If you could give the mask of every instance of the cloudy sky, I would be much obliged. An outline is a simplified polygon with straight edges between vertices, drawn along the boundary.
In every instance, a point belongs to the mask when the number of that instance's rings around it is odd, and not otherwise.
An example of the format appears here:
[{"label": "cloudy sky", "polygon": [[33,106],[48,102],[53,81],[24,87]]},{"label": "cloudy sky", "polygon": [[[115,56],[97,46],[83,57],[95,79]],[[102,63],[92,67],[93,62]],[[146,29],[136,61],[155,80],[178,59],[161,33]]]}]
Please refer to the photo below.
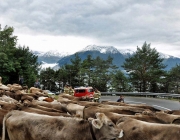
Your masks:
[{"label": "cloudy sky", "polygon": [[57,50],[60,52],[66,52],[73,53],[84,48],[88,45],[113,46],[119,49],[127,49],[136,50],[137,46],[141,47],[146,40],[147,44],[151,43],[151,48],[155,48],[160,52],[180,57],[180,0],[152,0],[148,1],[142,0],[79,0],[72,0],[0,0],[0,22],[2,29],[6,25],[14,27],[14,35],[18,36],[18,44],[27,46],[31,49],[40,51]]}]

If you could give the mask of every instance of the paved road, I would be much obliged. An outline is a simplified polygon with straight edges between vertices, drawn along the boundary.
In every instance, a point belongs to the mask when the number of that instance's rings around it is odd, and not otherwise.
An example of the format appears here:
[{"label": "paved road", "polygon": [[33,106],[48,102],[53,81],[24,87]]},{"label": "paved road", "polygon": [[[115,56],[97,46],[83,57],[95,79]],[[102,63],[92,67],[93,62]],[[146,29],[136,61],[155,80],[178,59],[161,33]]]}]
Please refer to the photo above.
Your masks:
[{"label": "paved road", "polygon": [[[146,104],[154,107],[158,109],[165,110],[180,110],[180,103],[179,101],[175,101],[163,99],[155,98],[137,97],[123,96],[125,97],[125,101],[126,103],[139,104]],[[100,101],[104,100],[113,101],[118,101],[116,100],[120,97],[118,96],[102,96]]]}]

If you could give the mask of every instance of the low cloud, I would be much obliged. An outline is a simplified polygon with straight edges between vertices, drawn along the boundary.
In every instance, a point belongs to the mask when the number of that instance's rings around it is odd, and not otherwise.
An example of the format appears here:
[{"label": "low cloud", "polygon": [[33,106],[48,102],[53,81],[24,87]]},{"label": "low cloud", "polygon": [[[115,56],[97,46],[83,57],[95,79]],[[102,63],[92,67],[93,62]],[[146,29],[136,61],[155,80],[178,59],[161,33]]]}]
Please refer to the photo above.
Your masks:
[{"label": "low cloud", "polygon": [[141,46],[145,40],[146,42],[152,44],[156,43],[169,44],[176,46],[180,45],[180,16],[180,1],[176,0],[171,1],[157,0],[159,1],[129,0],[124,1],[120,0],[115,0],[111,1],[107,0],[93,0],[89,1],[83,0],[74,1],[70,0],[63,1],[55,0],[51,1],[47,0],[22,0],[17,2],[16,0],[2,0],[0,6],[0,12],[2,21],[0,24],[6,24],[9,26],[13,26],[17,32],[21,33],[36,34],[41,34],[57,36],[80,36],[95,39],[99,41],[100,43],[123,47],[124,46],[129,46],[134,44],[134,48],[135,47],[140,44],[136,44],[142,41]]}]

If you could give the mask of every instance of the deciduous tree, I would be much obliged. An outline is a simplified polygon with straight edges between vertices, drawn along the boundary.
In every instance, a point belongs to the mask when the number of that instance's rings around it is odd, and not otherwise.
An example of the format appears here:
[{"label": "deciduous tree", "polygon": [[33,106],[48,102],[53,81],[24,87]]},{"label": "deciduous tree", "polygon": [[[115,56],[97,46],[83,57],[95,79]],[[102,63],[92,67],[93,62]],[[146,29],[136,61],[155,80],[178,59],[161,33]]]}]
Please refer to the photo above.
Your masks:
[{"label": "deciduous tree", "polygon": [[28,47],[22,46],[24,47],[18,46],[17,48],[17,36],[13,36],[14,28],[12,27],[5,26],[3,30],[0,26],[0,62],[0,75],[3,79],[3,83],[5,84],[9,84],[18,83],[19,81],[19,77],[22,76],[24,77],[24,81],[28,86],[32,86],[38,74],[38,70],[39,64],[37,63],[37,59],[38,57],[33,54],[29,49]]}]

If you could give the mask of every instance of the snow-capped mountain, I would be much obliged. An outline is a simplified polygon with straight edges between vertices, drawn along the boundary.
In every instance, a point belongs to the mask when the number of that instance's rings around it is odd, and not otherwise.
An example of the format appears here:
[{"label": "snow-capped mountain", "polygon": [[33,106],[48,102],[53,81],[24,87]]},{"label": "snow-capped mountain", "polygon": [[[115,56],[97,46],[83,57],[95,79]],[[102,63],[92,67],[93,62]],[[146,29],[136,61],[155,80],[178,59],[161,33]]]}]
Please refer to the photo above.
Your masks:
[{"label": "snow-capped mountain", "polygon": [[60,52],[56,50],[51,50],[47,52],[44,52],[32,51],[34,54],[38,56],[38,61],[39,63],[43,62],[52,64],[57,62],[58,61],[62,58],[69,55],[69,53],[65,52]]},{"label": "snow-capped mountain", "polygon": [[118,53],[119,52],[115,47],[111,46],[100,46],[92,45],[88,45],[88,46],[83,49],[84,50],[78,51],[80,52],[93,51],[99,51],[101,53],[113,53],[111,54],[115,53]]},{"label": "snow-capped mountain", "polygon": [[[129,49],[118,49],[120,53],[126,56],[130,56],[134,54],[136,52]],[[172,58],[176,58],[176,57],[166,54],[159,52],[161,58],[166,59]]]},{"label": "snow-capped mountain", "polygon": [[38,62],[42,64],[41,65],[40,68],[43,69],[47,68],[49,67],[54,69],[55,70],[59,69],[59,66],[57,62],[58,61],[62,58],[69,55],[69,53],[65,52],[60,52],[56,50],[51,50],[47,52],[32,51],[32,53],[38,56]]},{"label": "snow-capped mountain", "polygon": [[[93,57],[91,58],[96,58],[98,56],[106,60],[110,55],[113,59],[113,64],[120,68],[119,69],[123,70],[122,66],[124,62],[127,57],[131,57],[135,52],[129,49],[118,49],[112,46],[103,46],[89,45],[82,50],[77,52],[82,61],[87,58],[87,55],[91,55]],[[160,56],[161,57],[165,60],[163,62],[166,66],[167,64],[166,70],[170,70],[173,67],[177,65],[175,64],[180,64],[180,58],[174,57],[170,55],[164,54],[159,52]],[[60,59],[58,62],[60,66],[66,64],[71,64],[70,59],[74,59],[75,57],[75,55],[70,55]]]},{"label": "snow-capped mountain", "polygon": [[[117,66],[121,69],[124,62],[127,57],[131,57],[135,52],[129,49],[118,49],[112,46],[102,46],[90,45],[81,50],[76,52],[81,59],[82,61],[87,58],[87,55],[91,55],[93,57],[91,58],[96,58],[98,56],[102,58],[103,59],[107,59],[109,55],[110,56],[113,58],[113,64]],[[38,55],[38,61],[41,62],[43,61],[42,67],[45,68],[50,67],[56,69],[65,64],[70,64],[71,62],[70,60],[75,58],[75,54],[69,54],[64,52],[52,51],[44,52],[44,53],[35,51],[34,54]],[[159,52],[161,58],[162,57],[164,59],[163,63],[168,66],[167,67],[166,70],[168,70],[175,66],[176,64],[180,64],[180,58],[179,58]]]},{"label": "snow-capped mountain", "polygon": [[[116,53],[120,53],[126,57],[127,57],[132,55],[136,52],[129,49],[118,49],[112,46],[99,46],[93,45],[89,45],[80,51],[79,52],[94,51],[98,51],[98,52],[106,54],[107,53],[115,54]],[[164,53],[159,52],[160,56],[161,57],[165,59],[171,58],[175,57],[174,58],[176,57],[166,54],[162,54]]]},{"label": "snow-capped mountain", "polygon": [[39,55],[44,54],[44,52],[31,50],[31,51],[34,55],[41,56]]},{"label": "snow-capped mountain", "polygon": [[124,55],[130,54],[131,55],[135,53],[135,52],[129,49],[118,49],[119,52]]},{"label": "snow-capped mountain", "polygon": [[[107,60],[109,56],[113,58],[113,64],[119,67],[122,65],[125,60],[125,58],[118,50],[118,49],[112,46],[102,46],[90,45],[81,50],[75,53],[80,57],[82,61],[87,58],[88,55],[92,55],[90,56],[94,59],[98,57],[103,58],[101,59]],[[69,64],[72,62],[69,60],[74,59],[75,59],[75,55],[74,54],[63,58],[58,61],[59,65],[61,66],[65,64]]]},{"label": "snow-capped mountain", "polygon": [[38,56],[42,56],[49,57],[53,56],[60,57],[64,57],[70,54],[67,52],[60,52],[57,50],[51,50],[47,52],[42,52],[38,54]]},{"label": "snow-capped mountain", "polygon": [[161,58],[167,59],[172,58],[176,58],[176,57],[166,54],[159,52]]},{"label": "snow-capped mountain", "polygon": [[129,49],[118,49],[119,52],[126,58],[127,58],[133,55],[135,52]]}]

